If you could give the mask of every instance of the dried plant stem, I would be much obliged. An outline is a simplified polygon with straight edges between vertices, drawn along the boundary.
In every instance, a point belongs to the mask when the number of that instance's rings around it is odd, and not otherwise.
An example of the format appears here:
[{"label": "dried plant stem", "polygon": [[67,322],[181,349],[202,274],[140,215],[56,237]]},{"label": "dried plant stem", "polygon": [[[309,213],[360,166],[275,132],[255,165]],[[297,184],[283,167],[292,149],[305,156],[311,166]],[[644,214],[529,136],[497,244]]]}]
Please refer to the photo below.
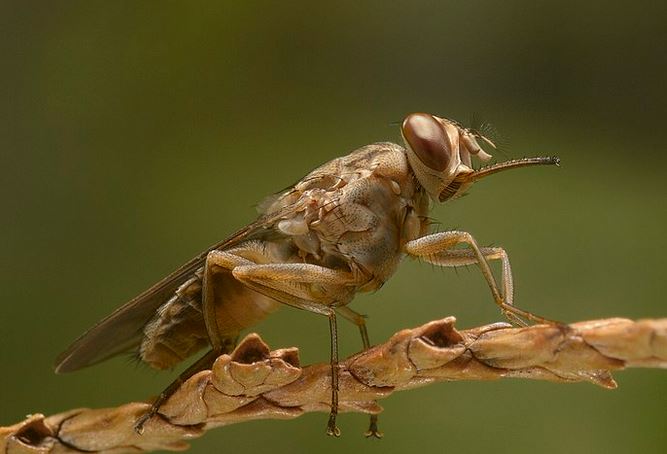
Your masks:
[{"label": "dried plant stem", "polygon": [[[501,323],[460,331],[454,328],[455,317],[449,317],[420,327],[400,331],[384,343],[347,359],[340,364],[340,410],[377,414],[382,410],[375,401],[396,392],[441,381],[462,380],[487,380],[510,377],[565,382],[588,381],[606,388],[617,387],[609,371],[632,367],[667,368],[667,319],[634,321],[616,318],[576,323],[568,328],[546,325],[517,328]],[[114,453],[188,449],[187,440],[200,436],[208,429],[249,420],[267,418],[290,419],[311,411],[329,411],[330,388],[330,371],[328,363],[300,367],[297,348],[272,350],[255,334],[249,334],[238,346],[232,354],[219,356],[211,369],[198,373],[185,382],[160,410],[160,414],[147,422],[143,436],[133,430],[134,421],[150,407],[148,403],[131,403],[108,409],[77,409],[48,417],[36,413],[18,424],[0,429],[0,453],[57,453],[84,452]]]}]

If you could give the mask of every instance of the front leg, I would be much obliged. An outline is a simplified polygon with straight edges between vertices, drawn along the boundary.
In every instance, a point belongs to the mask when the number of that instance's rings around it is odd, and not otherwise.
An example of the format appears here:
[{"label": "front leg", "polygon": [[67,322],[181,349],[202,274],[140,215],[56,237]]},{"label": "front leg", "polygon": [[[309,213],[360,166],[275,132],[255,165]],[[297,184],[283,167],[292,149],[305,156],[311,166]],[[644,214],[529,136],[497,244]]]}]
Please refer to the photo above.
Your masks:
[{"label": "front leg", "polygon": [[489,265],[475,239],[468,232],[458,231],[449,231],[432,234],[410,241],[405,245],[404,249],[406,253],[412,256],[422,258],[428,261],[430,257],[435,257],[439,254],[452,249],[459,244],[467,244],[472,251],[488,284],[495,302],[501,307],[506,304],[498,289],[495,279]]},{"label": "front leg", "polygon": [[[439,266],[452,266],[465,265],[477,263],[490,289],[495,302],[500,308],[503,314],[512,322],[521,325],[525,325],[521,318],[538,323],[561,324],[523,310],[513,305],[513,280],[508,256],[503,248],[481,248],[470,233],[459,231],[449,231],[429,235],[407,242],[404,251],[410,255]],[[503,293],[501,294],[488,262],[497,259],[502,261]],[[454,248],[461,243],[468,246],[469,250]]]}]

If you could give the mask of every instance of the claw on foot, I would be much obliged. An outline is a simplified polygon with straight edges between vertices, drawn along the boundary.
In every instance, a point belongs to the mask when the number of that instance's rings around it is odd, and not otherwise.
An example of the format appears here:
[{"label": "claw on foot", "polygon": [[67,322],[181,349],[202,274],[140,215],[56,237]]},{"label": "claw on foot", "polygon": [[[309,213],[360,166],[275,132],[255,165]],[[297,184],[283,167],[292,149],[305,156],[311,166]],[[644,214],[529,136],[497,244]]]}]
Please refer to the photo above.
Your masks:
[{"label": "claw on foot", "polygon": [[513,325],[519,327],[524,327],[528,326],[528,323],[515,314],[507,310],[501,310],[502,315]]},{"label": "claw on foot", "polygon": [[144,432],[144,426],[147,421],[153,417],[155,413],[151,410],[150,410],[137,419],[134,426],[134,430],[138,435],[142,435]]},{"label": "claw on foot", "polygon": [[378,430],[378,415],[371,415],[370,420],[369,429],[364,434],[365,438],[370,438],[381,439],[384,434]]},{"label": "claw on foot", "polygon": [[329,419],[327,427],[327,432],[326,430],[327,435],[335,437],[340,437],[341,433],[340,429],[336,426],[336,415],[333,413],[331,413]]},{"label": "claw on foot", "polygon": [[512,324],[518,327],[526,327],[530,326],[530,322],[539,324],[543,324],[557,326],[562,332],[567,333],[573,330],[568,325],[562,322],[545,318],[524,310],[518,308],[514,306],[503,304],[501,307],[501,312],[508,320]]},{"label": "claw on foot", "polygon": [[384,435],[382,431],[378,431],[376,427],[375,429],[369,428],[369,430],[363,435],[367,438],[369,438],[382,439]]},{"label": "claw on foot", "polygon": [[332,436],[337,438],[340,437],[341,433],[340,429],[336,426],[332,427],[327,427],[327,432],[326,430],[327,435]]}]

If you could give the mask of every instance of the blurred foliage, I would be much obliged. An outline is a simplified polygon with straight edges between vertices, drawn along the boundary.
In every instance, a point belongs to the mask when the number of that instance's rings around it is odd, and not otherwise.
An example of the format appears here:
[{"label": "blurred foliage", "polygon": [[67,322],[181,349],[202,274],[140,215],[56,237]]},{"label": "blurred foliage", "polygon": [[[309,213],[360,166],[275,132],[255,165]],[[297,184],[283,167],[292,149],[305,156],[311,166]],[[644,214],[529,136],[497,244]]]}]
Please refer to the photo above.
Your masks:
[{"label": "blurred foliage", "polygon": [[[145,397],[160,390],[174,375],[130,366],[122,358],[67,376],[52,375],[52,359],[88,326],[198,252],[253,219],[256,202],[293,182],[318,165],[368,142],[400,139],[397,124],[410,111],[425,111],[465,121],[477,112],[511,139],[506,156],[558,154],[563,167],[516,171],[481,182],[467,197],[434,209],[443,227],[468,229],[481,243],[504,245],[513,261],[519,305],[547,317],[568,321],[615,316],[665,317],[665,155],[662,151],[666,101],[665,6],[656,2],[422,2],[198,2],[0,1],[0,168],[0,248],[3,286],[0,393],[0,425],[17,421],[27,412],[51,413],[75,406],[103,406]],[[381,443],[363,440],[364,416],[341,416],[342,438],[335,441],[324,436],[326,415],[311,415],[289,422],[261,421],[220,429],[193,443],[192,452],[269,450],[273,453],[312,451],[401,452],[436,448],[467,452],[665,452],[666,373],[637,370],[619,374],[620,390],[610,392],[589,386],[520,382],[443,384],[390,397],[380,423],[387,436]],[[401,328],[453,314],[462,328],[500,319],[478,270],[441,271],[424,264],[406,262],[395,278],[376,294],[359,297],[354,307],[370,316],[371,338],[380,340]],[[304,362],[321,361],[329,355],[327,322],[286,308],[256,328],[273,347],[300,345]],[[343,328],[341,349],[348,354],[360,348],[355,328]]]}]

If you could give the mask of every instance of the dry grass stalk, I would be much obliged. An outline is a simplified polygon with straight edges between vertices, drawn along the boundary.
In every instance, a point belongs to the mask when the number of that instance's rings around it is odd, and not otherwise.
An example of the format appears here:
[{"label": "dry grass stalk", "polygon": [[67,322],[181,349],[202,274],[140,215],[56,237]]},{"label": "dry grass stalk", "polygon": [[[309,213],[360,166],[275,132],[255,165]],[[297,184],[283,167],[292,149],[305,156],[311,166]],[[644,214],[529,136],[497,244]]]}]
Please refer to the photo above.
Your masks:
[{"label": "dry grass stalk", "polygon": [[[454,327],[455,317],[448,318],[398,332],[386,342],[349,358],[341,363],[340,398],[341,410],[377,414],[382,410],[375,401],[392,393],[441,381],[460,380],[487,380],[510,377],[566,382],[588,381],[606,388],[617,387],[609,371],[632,367],[667,368],[667,319],[634,321],[615,318],[570,324],[570,330],[544,325],[516,329],[503,322],[458,332]],[[136,418],[148,409],[148,403],[131,403],[107,409],[77,409],[47,417],[36,413],[18,424],[0,429],[0,453],[60,453],[87,452],[114,453],[188,449],[187,440],[200,436],[208,429],[249,420],[265,418],[290,419],[311,411],[328,411],[330,375],[328,363],[300,367],[297,348],[271,350],[257,334],[249,334],[231,355],[221,355],[210,369],[192,376],[146,425],[144,435],[139,435],[132,429]]]}]

